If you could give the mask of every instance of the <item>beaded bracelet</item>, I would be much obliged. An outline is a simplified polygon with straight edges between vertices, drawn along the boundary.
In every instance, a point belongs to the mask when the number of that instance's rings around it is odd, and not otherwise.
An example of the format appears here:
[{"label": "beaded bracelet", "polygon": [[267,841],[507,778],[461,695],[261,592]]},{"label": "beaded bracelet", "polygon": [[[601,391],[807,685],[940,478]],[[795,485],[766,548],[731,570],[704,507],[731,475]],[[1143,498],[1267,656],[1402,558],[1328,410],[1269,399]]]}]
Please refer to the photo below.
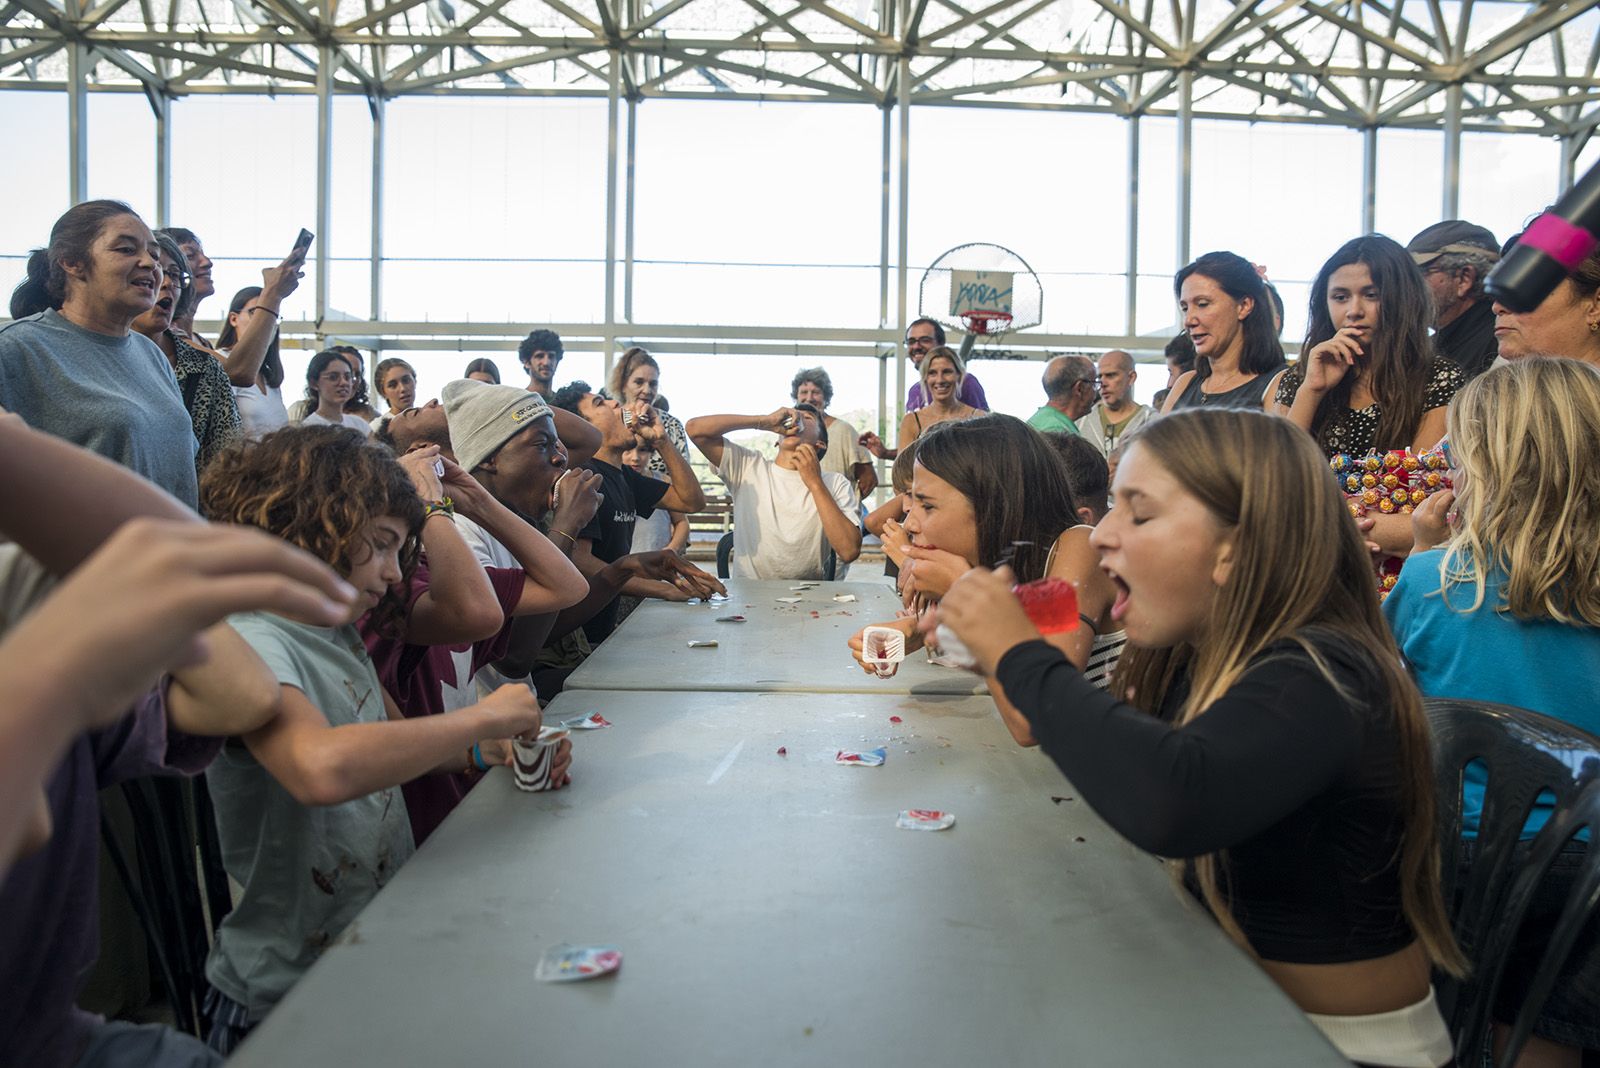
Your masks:
[{"label": "beaded bracelet", "polygon": [[437,514],[443,514],[453,519],[454,511],[453,501],[450,497],[446,496],[437,501],[429,502],[425,505],[424,520],[428,519]]}]

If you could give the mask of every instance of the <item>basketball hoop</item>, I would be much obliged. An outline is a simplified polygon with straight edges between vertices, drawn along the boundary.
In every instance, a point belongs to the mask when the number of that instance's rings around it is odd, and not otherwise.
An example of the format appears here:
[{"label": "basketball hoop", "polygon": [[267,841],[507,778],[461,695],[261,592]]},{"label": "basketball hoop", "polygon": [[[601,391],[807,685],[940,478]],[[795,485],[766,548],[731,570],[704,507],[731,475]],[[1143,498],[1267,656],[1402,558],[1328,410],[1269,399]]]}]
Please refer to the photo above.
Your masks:
[{"label": "basketball hoop", "polygon": [[[1042,320],[1042,290],[1038,277],[1020,256],[1001,245],[974,243],[956,247],[939,256],[924,273],[919,288],[918,315],[936,321],[947,329],[964,329],[959,352],[964,360],[990,351],[1001,335],[1038,326]],[[985,338],[985,349],[975,353],[976,341]]]},{"label": "basketball hoop", "polygon": [[979,336],[1004,333],[1010,328],[1013,318],[1010,313],[986,310],[982,311],[973,310],[959,313],[958,317],[964,325],[968,333]]}]

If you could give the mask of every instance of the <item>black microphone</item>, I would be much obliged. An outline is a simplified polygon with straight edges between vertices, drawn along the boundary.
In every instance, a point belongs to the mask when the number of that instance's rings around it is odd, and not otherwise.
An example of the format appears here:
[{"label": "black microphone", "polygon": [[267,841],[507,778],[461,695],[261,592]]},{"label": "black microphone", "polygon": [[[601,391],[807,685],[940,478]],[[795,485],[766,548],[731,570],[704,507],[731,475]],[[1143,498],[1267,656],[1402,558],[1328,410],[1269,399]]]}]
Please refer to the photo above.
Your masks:
[{"label": "black microphone", "polygon": [[1537,308],[1554,289],[1592,253],[1600,239],[1600,164],[1596,164],[1548,211],[1531,224],[1486,278],[1485,289],[1494,300],[1515,312],[1529,312]]}]

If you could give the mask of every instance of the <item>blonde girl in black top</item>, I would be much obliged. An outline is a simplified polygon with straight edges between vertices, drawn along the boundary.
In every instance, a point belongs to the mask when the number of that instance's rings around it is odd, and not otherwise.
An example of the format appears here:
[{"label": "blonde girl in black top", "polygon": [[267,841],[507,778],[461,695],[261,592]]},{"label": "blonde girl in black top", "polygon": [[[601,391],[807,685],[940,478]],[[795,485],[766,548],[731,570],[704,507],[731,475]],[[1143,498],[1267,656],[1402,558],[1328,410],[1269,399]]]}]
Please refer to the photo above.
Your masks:
[{"label": "blonde girl in black top", "polygon": [[1463,964],[1441,902],[1428,735],[1418,692],[1405,674],[1378,607],[1364,546],[1326,462],[1309,437],[1286,421],[1257,412],[1207,409],[1177,413],[1147,426],[1130,444],[1115,477],[1115,505],[1091,538],[1118,593],[1111,612],[1130,640],[1109,692],[1097,689],[1031,626],[1010,590],[1010,572],[975,569],[954,583],[938,611],[1029,721],[1036,739],[1098,813],[1136,845],[1174,860],[1185,884],[1347,1057],[1364,1064],[1437,1066],[1450,1063],[1450,1041],[1430,990],[1430,966],[1458,972]]}]

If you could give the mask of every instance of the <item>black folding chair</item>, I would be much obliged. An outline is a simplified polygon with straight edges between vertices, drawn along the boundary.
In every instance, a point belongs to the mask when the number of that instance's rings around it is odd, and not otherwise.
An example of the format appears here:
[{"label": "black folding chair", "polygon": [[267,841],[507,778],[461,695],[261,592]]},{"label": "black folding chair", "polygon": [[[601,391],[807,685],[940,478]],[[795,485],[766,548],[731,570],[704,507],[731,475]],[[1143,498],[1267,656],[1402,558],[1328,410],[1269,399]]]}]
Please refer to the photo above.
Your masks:
[{"label": "black folding chair", "polygon": [[[1533,978],[1523,996],[1523,1001],[1499,1063],[1513,1066],[1580,935],[1600,907],[1600,850],[1593,848],[1596,830],[1600,830],[1600,779],[1590,778],[1571,800],[1559,808],[1532,843],[1527,857],[1508,893],[1508,913],[1524,911],[1565,845],[1581,831],[1588,830],[1591,847],[1587,851]],[[1508,923],[1494,927],[1484,955],[1503,960],[1510,952],[1518,931]],[[1490,990],[1490,1005],[1495,992]]]},{"label": "black folding chair", "polygon": [[[1442,882],[1456,937],[1473,968],[1464,979],[1436,976],[1439,1001],[1463,1065],[1477,1064],[1489,1033],[1494,1000],[1517,935],[1540,882],[1556,856],[1585,818],[1592,782],[1600,780],[1600,739],[1557,719],[1509,706],[1454,699],[1430,699],[1425,703],[1433,735]],[[1462,855],[1462,793],[1465,767],[1476,760],[1486,765],[1487,779],[1474,859],[1464,879],[1458,876]],[[1581,909],[1576,892],[1571,907],[1581,913],[1557,961],[1553,942],[1539,973],[1550,972],[1542,994],[1530,989],[1517,1017],[1523,1038],[1506,1050],[1501,1063],[1512,1064],[1585,918],[1594,913],[1593,902]],[[1555,796],[1555,811],[1545,829],[1531,843],[1523,844],[1520,834],[1539,795],[1547,791]],[[1591,849],[1584,872],[1594,871],[1595,852]]]}]

